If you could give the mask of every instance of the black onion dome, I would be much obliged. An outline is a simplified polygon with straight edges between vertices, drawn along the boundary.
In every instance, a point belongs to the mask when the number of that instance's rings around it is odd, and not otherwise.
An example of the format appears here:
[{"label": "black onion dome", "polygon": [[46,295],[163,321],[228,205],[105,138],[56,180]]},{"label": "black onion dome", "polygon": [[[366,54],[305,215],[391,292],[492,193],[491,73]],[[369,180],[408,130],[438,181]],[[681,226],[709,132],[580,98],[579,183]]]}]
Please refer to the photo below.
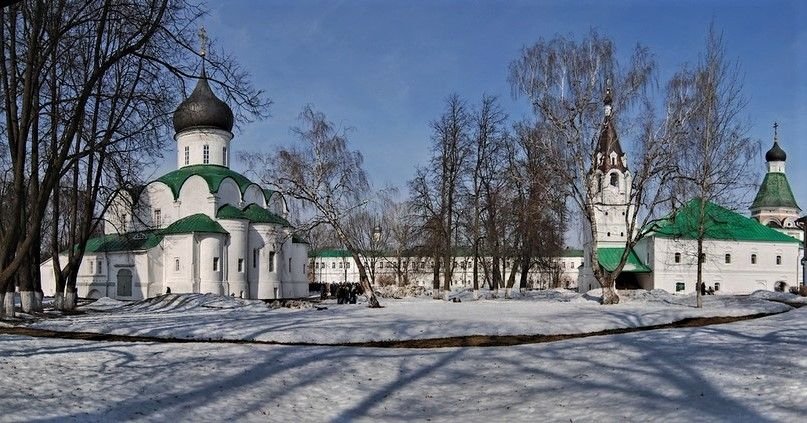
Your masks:
[{"label": "black onion dome", "polygon": [[765,158],[767,162],[778,161],[786,161],[786,154],[784,150],[780,147],[777,141],[774,141],[773,147],[766,153]]},{"label": "black onion dome", "polygon": [[173,124],[176,133],[192,128],[203,127],[220,129],[232,132],[234,120],[233,112],[229,106],[223,101],[216,97],[209,86],[204,68],[195,88],[189,97],[180,104],[174,113],[173,118]]}]

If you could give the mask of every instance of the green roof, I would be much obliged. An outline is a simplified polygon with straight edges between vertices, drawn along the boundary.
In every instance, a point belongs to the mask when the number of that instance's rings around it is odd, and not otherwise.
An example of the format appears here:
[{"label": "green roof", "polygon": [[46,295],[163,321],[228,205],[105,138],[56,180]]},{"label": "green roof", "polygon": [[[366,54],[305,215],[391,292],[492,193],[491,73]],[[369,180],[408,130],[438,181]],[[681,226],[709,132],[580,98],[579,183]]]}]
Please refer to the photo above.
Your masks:
[{"label": "green roof", "polygon": [[[716,240],[751,241],[795,243],[801,242],[792,237],[761,224],[757,221],[741,215],[711,202],[707,201],[705,207],[705,239]],[[668,217],[654,225],[652,234],[658,237],[665,238],[697,239],[698,223],[700,212],[700,200],[694,199]]]},{"label": "green roof", "polygon": [[254,223],[272,223],[290,227],[291,225],[287,220],[261,207],[254,204],[249,204],[242,212],[245,217]]},{"label": "green roof", "polygon": [[174,222],[164,229],[160,231],[163,235],[183,234],[196,232],[199,233],[214,233],[229,234],[219,223],[215,221],[208,216],[202,213],[199,213],[185,217]]},{"label": "green roof", "polygon": [[768,207],[785,207],[799,209],[785,174],[777,172],[769,172],[766,175],[750,208],[752,209]]},{"label": "green roof", "polygon": [[146,250],[154,247],[160,243],[163,238],[161,234],[156,231],[151,230],[147,231],[132,232],[123,234],[110,234],[89,239],[86,244],[85,251],[87,253]]},{"label": "green roof", "polygon": [[225,204],[225,205],[219,208],[216,214],[216,219],[248,219],[241,210],[229,204]]},{"label": "green roof", "polygon": [[155,180],[169,186],[173,194],[175,199],[178,198],[181,188],[186,181],[192,176],[196,175],[202,177],[207,183],[211,193],[216,193],[224,179],[231,178],[238,185],[242,195],[250,185],[256,185],[244,176],[223,166],[215,165],[192,165],[186,166],[166,174]]},{"label": "green roof", "polygon": [[344,257],[352,257],[351,253],[345,249],[324,249],[322,250],[309,252],[309,257],[337,258]]},{"label": "green roof", "polygon": [[561,257],[583,257],[583,250],[581,249],[567,249],[569,248],[562,250],[560,254]]},{"label": "green roof", "polygon": [[[600,265],[608,272],[612,272],[617,268],[625,248],[598,248],[598,260]],[[644,273],[652,272],[650,268],[641,262],[641,261],[634,251],[632,249],[628,255],[627,260],[621,272]]]}]

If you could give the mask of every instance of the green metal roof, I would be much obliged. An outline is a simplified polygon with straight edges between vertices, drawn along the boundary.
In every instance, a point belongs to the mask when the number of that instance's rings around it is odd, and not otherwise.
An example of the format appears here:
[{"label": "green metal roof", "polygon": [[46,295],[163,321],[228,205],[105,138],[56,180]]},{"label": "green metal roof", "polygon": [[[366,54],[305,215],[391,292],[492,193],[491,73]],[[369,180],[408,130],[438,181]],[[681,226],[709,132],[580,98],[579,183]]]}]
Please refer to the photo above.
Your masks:
[{"label": "green metal roof", "polygon": [[225,205],[219,208],[216,214],[216,219],[242,219],[246,220],[248,219],[241,210],[229,204],[225,204]]},{"label": "green metal roof", "polygon": [[317,251],[309,251],[309,257],[320,258],[318,257],[327,258],[352,257],[351,253],[347,250],[343,249],[325,249]]},{"label": "green metal roof", "polygon": [[[600,265],[608,272],[612,272],[617,268],[625,248],[598,248],[598,260]],[[627,260],[621,272],[642,273],[647,273],[652,272],[650,268],[641,262],[641,261],[633,250],[631,250],[628,255]]]},{"label": "green metal roof", "polygon": [[164,235],[183,234],[198,232],[196,233],[214,233],[229,234],[219,223],[202,213],[199,213],[185,217],[174,222],[160,232]]},{"label": "green metal roof", "polygon": [[147,250],[154,247],[160,243],[162,239],[162,234],[152,230],[153,231],[145,231],[133,232],[122,234],[111,234],[89,239],[86,244],[85,253]]},{"label": "green metal roof", "polygon": [[[711,202],[707,201],[705,207],[705,239],[716,240],[749,241],[795,243],[801,242],[792,237],[761,224],[757,221],[741,215]],[[653,235],[663,238],[697,239],[698,223],[700,212],[700,199],[693,199],[683,207],[654,226],[652,231]]]},{"label": "green metal roof", "polygon": [[777,172],[769,172],[766,175],[750,208],[752,209],[768,207],[785,207],[799,209],[785,174]]},{"label": "green metal roof", "polygon": [[560,256],[563,257],[583,257],[583,250],[581,249],[567,249],[569,248],[562,250]]},{"label": "green metal roof", "polygon": [[256,185],[244,176],[223,166],[215,165],[193,165],[186,166],[166,174],[156,180],[169,186],[174,196],[174,199],[178,198],[182,186],[190,177],[195,175],[201,177],[207,182],[210,192],[217,193],[223,180],[230,177],[238,185],[242,195],[250,185]]},{"label": "green metal roof", "polygon": [[250,204],[242,212],[245,217],[254,223],[268,223],[277,224],[290,227],[291,225],[287,220],[255,204]]}]

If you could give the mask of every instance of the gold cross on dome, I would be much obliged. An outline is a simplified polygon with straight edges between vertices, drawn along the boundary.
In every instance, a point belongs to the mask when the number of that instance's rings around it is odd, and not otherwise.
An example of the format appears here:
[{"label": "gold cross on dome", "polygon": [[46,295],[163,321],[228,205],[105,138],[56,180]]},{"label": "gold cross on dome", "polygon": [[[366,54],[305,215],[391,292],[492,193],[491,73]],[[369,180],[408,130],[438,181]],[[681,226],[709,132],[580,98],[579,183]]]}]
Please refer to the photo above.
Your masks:
[{"label": "gold cross on dome", "polygon": [[778,139],[778,122],[774,122],[773,126],[774,132],[774,138],[775,140]]},{"label": "gold cross on dome", "polygon": [[203,58],[205,55],[206,57],[208,40],[206,31],[204,27],[200,27],[198,34],[199,35],[200,45],[200,54]]}]

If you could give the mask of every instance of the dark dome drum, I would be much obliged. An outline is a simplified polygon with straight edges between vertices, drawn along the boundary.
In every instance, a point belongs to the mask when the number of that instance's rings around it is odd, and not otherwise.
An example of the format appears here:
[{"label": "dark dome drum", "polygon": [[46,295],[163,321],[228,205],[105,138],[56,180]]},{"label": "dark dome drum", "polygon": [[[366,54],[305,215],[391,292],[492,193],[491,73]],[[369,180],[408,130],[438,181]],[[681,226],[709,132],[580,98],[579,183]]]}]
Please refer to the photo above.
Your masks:
[{"label": "dark dome drum", "polygon": [[204,68],[202,74],[194,90],[188,98],[181,103],[174,113],[173,118],[173,123],[176,134],[188,129],[201,128],[212,128],[224,130],[231,132],[233,127],[234,119],[233,113],[231,109],[226,103],[215,96],[208,83]]}]

